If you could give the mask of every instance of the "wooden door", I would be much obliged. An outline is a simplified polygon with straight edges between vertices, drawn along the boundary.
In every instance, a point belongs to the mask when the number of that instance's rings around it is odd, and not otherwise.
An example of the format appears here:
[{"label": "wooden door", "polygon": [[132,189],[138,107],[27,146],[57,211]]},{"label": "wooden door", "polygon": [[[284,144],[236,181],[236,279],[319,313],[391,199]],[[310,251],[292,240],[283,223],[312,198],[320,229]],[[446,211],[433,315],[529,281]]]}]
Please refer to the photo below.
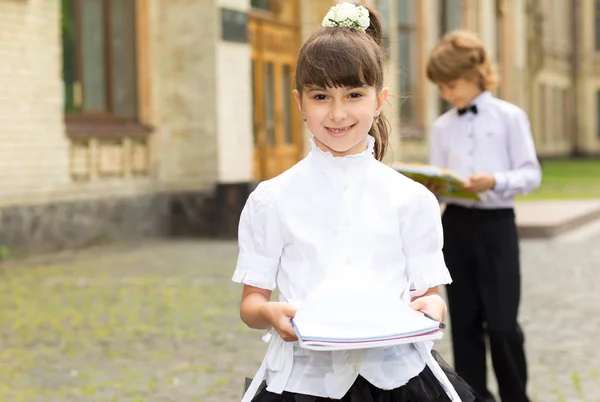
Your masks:
[{"label": "wooden door", "polygon": [[249,22],[249,35],[252,47],[253,110],[254,126],[254,157],[255,181],[261,181],[271,178],[283,172],[300,160],[302,153],[301,119],[292,94],[299,36],[297,27],[252,15]]}]

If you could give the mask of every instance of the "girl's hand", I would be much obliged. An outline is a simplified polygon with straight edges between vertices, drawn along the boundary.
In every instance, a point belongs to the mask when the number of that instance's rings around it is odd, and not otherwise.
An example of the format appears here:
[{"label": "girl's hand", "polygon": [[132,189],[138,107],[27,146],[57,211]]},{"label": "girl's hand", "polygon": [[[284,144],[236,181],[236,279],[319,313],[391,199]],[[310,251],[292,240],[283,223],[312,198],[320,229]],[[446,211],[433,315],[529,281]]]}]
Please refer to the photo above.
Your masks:
[{"label": "girl's hand", "polygon": [[410,307],[415,310],[426,313],[435,319],[441,322],[445,320],[447,312],[447,308],[445,302],[439,295],[435,294],[424,296],[417,298],[410,303]]},{"label": "girl's hand", "polygon": [[291,321],[291,319],[295,316],[297,309],[288,303],[280,302],[266,302],[261,308],[261,312],[265,319],[269,321],[284,341],[289,342],[295,341],[298,339],[293,328]]}]

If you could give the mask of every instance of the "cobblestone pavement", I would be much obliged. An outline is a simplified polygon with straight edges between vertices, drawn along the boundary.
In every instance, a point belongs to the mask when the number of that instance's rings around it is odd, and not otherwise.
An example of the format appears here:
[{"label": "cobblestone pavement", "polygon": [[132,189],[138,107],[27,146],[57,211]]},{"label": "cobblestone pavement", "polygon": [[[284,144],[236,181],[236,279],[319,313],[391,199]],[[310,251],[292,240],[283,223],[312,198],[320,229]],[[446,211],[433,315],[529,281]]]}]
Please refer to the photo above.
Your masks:
[{"label": "cobblestone pavement", "polygon": [[[232,242],[190,241],[157,241],[141,245],[93,249],[75,254],[32,259],[0,266],[0,401],[19,402],[120,401],[181,401],[226,402],[239,400],[244,376],[253,376],[265,351],[259,332],[246,329],[237,316],[241,288],[230,281],[238,247]],[[526,241],[522,242],[524,286],[521,320],[525,330],[530,371],[530,390],[535,401],[600,401],[600,350],[593,345],[600,335],[599,305],[600,231],[588,235],[547,241]],[[447,337],[436,348],[451,362]]]}]

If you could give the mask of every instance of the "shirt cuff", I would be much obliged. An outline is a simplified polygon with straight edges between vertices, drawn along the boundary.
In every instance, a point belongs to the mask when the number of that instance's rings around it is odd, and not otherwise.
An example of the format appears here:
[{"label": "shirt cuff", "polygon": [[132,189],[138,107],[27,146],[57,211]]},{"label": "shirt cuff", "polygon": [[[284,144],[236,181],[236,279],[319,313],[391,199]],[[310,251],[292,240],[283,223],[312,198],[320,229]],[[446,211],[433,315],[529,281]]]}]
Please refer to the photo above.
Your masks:
[{"label": "shirt cuff", "polygon": [[441,285],[452,283],[452,278],[445,264],[442,251],[437,251],[437,252],[416,257],[408,258],[408,266],[411,273],[410,278],[410,282],[411,292],[420,290],[425,291],[430,288]]},{"label": "shirt cuff", "polygon": [[240,253],[235,271],[232,278],[232,281],[268,290],[273,290],[276,286],[276,280],[279,264],[279,258],[275,258],[252,254]]},{"label": "shirt cuff", "polygon": [[493,174],[495,182],[495,184],[492,190],[495,191],[500,192],[505,191],[508,183],[507,176],[502,173],[496,173],[494,174]]}]

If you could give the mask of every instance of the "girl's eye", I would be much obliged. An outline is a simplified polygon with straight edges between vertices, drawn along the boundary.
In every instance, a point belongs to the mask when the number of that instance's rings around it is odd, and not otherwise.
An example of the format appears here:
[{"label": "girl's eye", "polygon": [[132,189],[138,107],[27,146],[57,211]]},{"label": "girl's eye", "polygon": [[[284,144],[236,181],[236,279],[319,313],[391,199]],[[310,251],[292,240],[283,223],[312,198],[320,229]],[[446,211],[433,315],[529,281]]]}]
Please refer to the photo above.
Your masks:
[{"label": "girl's eye", "polygon": [[362,97],[362,94],[360,93],[352,93],[348,96],[351,98],[358,98]]},{"label": "girl's eye", "polygon": [[314,96],[314,99],[317,100],[326,100],[326,95],[322,94],[318,94]]}]

